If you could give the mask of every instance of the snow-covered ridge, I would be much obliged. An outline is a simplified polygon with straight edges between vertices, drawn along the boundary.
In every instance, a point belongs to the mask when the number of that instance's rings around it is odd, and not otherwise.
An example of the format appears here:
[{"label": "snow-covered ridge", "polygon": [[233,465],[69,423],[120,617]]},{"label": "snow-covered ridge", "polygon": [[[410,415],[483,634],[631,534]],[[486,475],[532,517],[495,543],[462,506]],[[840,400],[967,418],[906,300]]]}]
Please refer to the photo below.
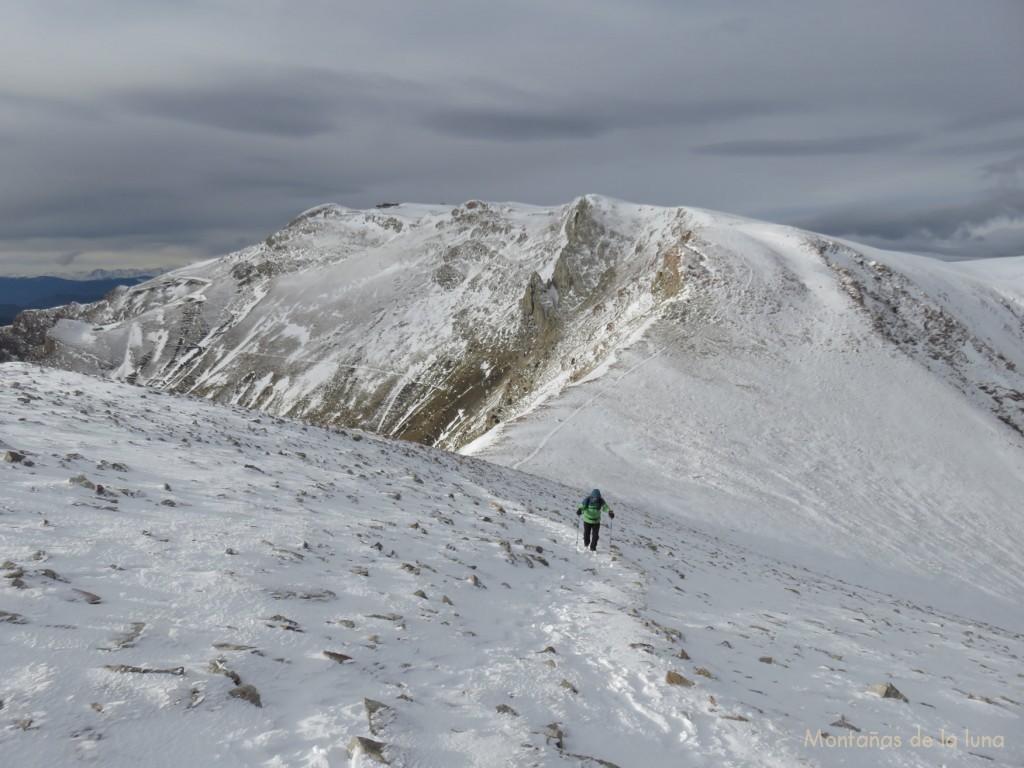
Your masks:
[{"label": "snow-covered ridge", "polygon": [[[876,252],[791,229],[700,210],[656,208],[589,196],[557,208],[473,202],[452,209],[412,204],[359,212],[328,204],[309,210],[264,242],[234,254],[177,271],[88,307],[29,314],[0,334],[0,349],[14,356],[322,422],[346,424],[450,448],[462,446],[499,422],[515,418],[615,359],[615,354],[660,325],[683,323],[694,336],[709,322],[742,323],[770,347],[786,343],[795,326],[853,324],[860,314],[869,317],[874,332],[937,372],[1019,432],[1023,429],[1022,286],[1003,277],[1013,259],[994,266],[990,275],[977,265],[936,264],[900,254]],[[792,317],[787,329],[776,322],[781,311]]]},{"label": "snow-covered ridge", "polygon": [[0,765],[73,765],[372,766],[375,753],[392,765],[549,766],[668,766],[1020,765],[1024,756],[1019,664],[1024,638],[1003,623],[976,622],[903,596],[899,584],[880,592],[823,573],[829,555],[809,571],[620,496],[608,496],[618,516],[605,524],[598,554],[578,553],[572,512],[581,491],[475,460],[350,430],[343,432],[34,366],[0,365],[0,648]]},{"label": "snow-covered ridge", "polygon": [[901,575],[945,580],[1019,608],[1024,581],[1014,543],[1024,538],[1018,500],[1024,496],[1024,260],[950,264],[833,241],[816,234],[696,209],[656,208],[589,196],[552,209],[472,201],[455,208],[405,205],[367,212],[320,205],[257,246],[164,276],[92,306],[23,315],[14,327],[0,330],[0,346],[19,357],[326,424],[344,425],[467,452],[577,486],[609,485],[637,503],[751,535],[757,546],[800,544],[872,565],[887,562]]}]

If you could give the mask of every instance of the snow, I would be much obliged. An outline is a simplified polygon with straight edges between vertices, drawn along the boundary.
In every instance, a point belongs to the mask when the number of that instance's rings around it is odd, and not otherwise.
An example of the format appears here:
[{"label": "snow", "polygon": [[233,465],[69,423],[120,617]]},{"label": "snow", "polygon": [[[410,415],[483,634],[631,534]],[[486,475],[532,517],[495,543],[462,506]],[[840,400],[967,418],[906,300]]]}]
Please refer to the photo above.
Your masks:
[{"label": "snow", "polygon": [[[1024,386],[1024,258],[948,264],[824,239],[810,233],[706,211],[642,207],[590,195],[585,201],[621,256],[599,301],[575,294],[584,310],[533,387],[460,457],[358,432],[343,433],[245,410],[23,365],[0,366],[0,448],[29,456],[0,463],[0,648],[0,765],[370,765],[354,737],[379,739],[393,765],[845,766],[992,765],[1022,765],[1024,591],[1024,436],[1012,424]],[[62,320],[49,335],[93,370],[166,387],[182,381],[224,402],[305,415],[359,399],[360,391],[332,388],[343,379],[380,395],[366,424],[397,432],[458,378],[443,360],[473,359],[480,375],[501,375],[499,360],[468,356],[468,339],[488,350],[514,333],[531,274],[550,277],[576,203],[555,209],[488,203],[350,212],[332,205],[314,208],[262,246],[174,273],[123,295],[99,323]],[[574,505],[597,484],[617,511],[596,555],[577,551]],[[494,403],[446,414],[440,444],[456,444]],[[672,251],[682,271],[678,293],[653,294]],[[262,707],[232,697],[233,676],[259,690]],[[911,701],[880,699],[869,687],[892,681]],[[609,263],[596,258],[584,280],[597,282]],[[692,689],[666,683],[670,671],[697,683]],[[364,697],[389,707],[369,721]],[[462,280],[433,280],[442,263]],[[460,336],[457,322],[486,332]],[[114,671],[116,664],[165,672]]]},{"label": "snow", "polygon": [[[0,365],[0,451],[18,452],[0,464],[0,659],[0,766],[366,766],[375,764],[354,739],[381,741],[392,766],[1017,766],[1023,764],[1020,605],[990,622],[946,609],[949,574],[922,569],[912,590],[900,580],[865,587],[855,568],[791,529],[779,533],[804,542],[770,551],[769,539],[710,523],[733,516],[724,496],[705,495],[706,511],[695,514],[698,482],[640,488],[584,454],[561,459],[555,450],[572,429],[552,433],[556,418],[577,428],[587,420],[572,415],[573,398],[620,403],[637,395],[628,382],[686,393],[705,369],[682,387],[662,356],[630,350],[600,379],[570,388],[571,397],[542,409],[549,439],[536,458],[563,468],[578,460],[589,482],[572,487],[488,463],[357,432],[327,430],[246,410],[21,364]],[[928,546],[942,545],[970,589],[981,585],[979,544],[941,518],[918,526]],[[617,515],[604,523],[598,553],[579,552],[574,507],[598,483]],[[746,479],[746,496],[770,525],[787,521],[768,461]],[[824,445],[774,424],[783,452],[805,470]],[[613,422],[606,441],[627,467],[656,458],[634,452],[632,439]],[[1011,540],[1000,556],[1006,573],[1022,570],[1014,522],[989,518]],[[945,491],[942,478],[900,476],[906,494]],[[262,707],[233,696],[233,677],[257,690]],[[889,681],[910,701],[882,698],[869,688]],[[656,413],[623,409],[638,433]],[[746,409],[740,416],[754,432],[773,426]],[[994,474],[1005,471],[1006,456],[987,456]],[[692,430],[694,458],[711,446]],[[880,547],[893,532],[890,525],[870,533]],[[694,683],[691,688],[666,682],[671,671]],[[991,607],[1000,599],[978,590],[978,600]],[[794,390],[793,414],[809,402]],[[364,699],[386,705],[370,717]],[[742,368],[726,371],[742,383]]]},{"label": "snow", "polygon": [[[577,384],[543,390],[533,409],[463,448],[464,453],[586,488],[599,481],[638,505],[740,537],[758,550],[795,555],[806,548],[808,560],[826,568],[834,561],[880,590],[900,582],[910,593],[986,620],[1001,619],[1024,631],[1024,576],[1018,544],[1024,537],[1019,501],[1024,495],[1024,440],[991,415],[983,399],[969,400],[950,374],[924,355],[914,358],[879,336],[866,314],[855,310],[833,269],[809,247],[805,232],[698,211],[707,230],[692,244],[722,289],[703,320],[651,324]],[[973,335],[1007,356],[1006,370],[1022,364],[1021,327],[1005,306],[1024,306],[1024,294],[1005,278],[1020,269],[1021,259],[967,267],[863,248],[895,275],[909,275],[907,289],[934,297],[940,312],[961,320]],[[952,352],[976,361],[963,366],[978,382],[1009,375],[987,366],[965,342]],[[944,584],[941,597],[933,595],[936,581]],[[1002,292],[1004,307],[991,299]]]}]

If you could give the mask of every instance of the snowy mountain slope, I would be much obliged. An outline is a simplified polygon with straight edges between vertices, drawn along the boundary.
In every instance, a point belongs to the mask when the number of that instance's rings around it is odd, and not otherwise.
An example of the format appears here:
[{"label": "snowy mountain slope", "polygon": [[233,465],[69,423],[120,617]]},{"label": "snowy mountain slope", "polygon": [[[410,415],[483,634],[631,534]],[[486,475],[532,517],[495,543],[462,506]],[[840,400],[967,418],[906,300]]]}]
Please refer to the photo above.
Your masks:
[{"label": "snowy mountain slope", "polygon": [[352,425],[453,449],[502,420],[518,416],[567,384],[584,378],[655,324],[683,325],[692,336],[709,322],[743,325],[771,348],[808,333],[833,346],[844,340],[826,333],[868,318],[873,333],[925,365],[992,410],[1018,433],[1024,426],[1021,286],[978,270],[863,249],[800,231],[693,209],[664,209],[589,196],[557,208],[471,202],[453,209],[408,204],[383,211],[353,211],[330,205],[312,209],[260,245],[163,276],[88,307],[29,313],[0,335],[0,348],[19,357],[323,422]]},{"label": "snowy mountain slope", "polygon": [[722,289],[706,293],[700,316],[685,302],[599,373],[567,389],[530,417],[504,424],[463,451],[544,476],[584,485],[598,482],[644,504],[752,535],[758,547],[805,545],[884,569],[876,582],[935,575],[949,582],[951,604],[986,604],[975,589],[1002,598],[1002,606],[1024,616],[1024,584],[1017,544],[1024,533],[1019,501],[1024,493],[1024,445],[1019,430],[1024,262],[1012,260],[992,265],[954,265],[877,251],[861,256],[840,243],[808,242],[805,233],[720,217],[705,222],[702,245],[692,241]]},{"label": "snowy mountain slope", "polygon": [[[354,432],[331,431],[237,409],[19,364],[0,365],[0,474],[0,648],[0,764],[24,766],[79,765],[368,766],[377,741],[390,764],[412,766],[663,766],[1024,765],[1021,661],[1024,637],[997,625],[975,623],[906,599],[897,591],[877,592],[759,553],[658,511],[623,504],[605,527],[598,555],[577,553],[572,513],[579,490],[470,459]],[[883,698],[870,687],[891,682],[908,700]]]},{"label": "snowy mountain slope", "polygon": [[[785,286],[772,264],[749,259],[746,286],[705,325],[659,323],[600,376],[577,384],[546,403],[542,413],[505,426],[465,449],[468,453],[549,477],[582,484],[599,481],[624,498],[751,535],[758,548],[785,551],[803,545],[884,569],[873,575],[880,587],[895,580],[939,577],[949,584],[949,605],[988,605],[979,591],[1002,598],[992,610],[1012,610],[1020,626],[1024,577],[1018,563],[1024,524],[1019,508],[1024,488],[1024,444],[1017,433],[993,418],[979,387],[966,396],[945,359],[928,360],[927,350],[904,352],[874,330],[872,317],[864,313],[837,313],[828,307],[846,300],[826,265],[809,261],[804,283]],[[1010,377],[1016,389],[1016,371],[979,364],[976,359],[958,371]],[[1004,348],[1013,353],[1012,333],[993,323],[979,326],[996,339],[1005,334]],[[817,312],[794,312],[794,296],[818,304]],[[758,253],[750,244],[743,253]]]},{"label": "snowy mountain slope", "polygon": [[[543,382],[584,373],[650,319],[654,306],[672,291],[656,296],[640,278],[680,234],[686,212],[660,209],[649,215],[596,198],[583,198],[573,204],[550,210],[470,202],[455,209],[412,205],[371,213],[324,205],[307,213],[263,243],[225,258],[189,267],[75,312],[27,313],[2,335],[1,345],[16,357],[157,386],[325,423],[346,424],[451,448],[480,433],[523,401],[532,401]],[[600,330],[582,308],[596,311],[602,296],[616,301],[616,326],[602,318]]]},{"label": "snowy mountain slope", "polygon": [[654,208],[589,196],[555,209],[471,201],[454,209],[405,205],[378,211],[352,211],[329,205],[311,210],[258,246],[162,277],[93,306],[26,314],[0,334],[0,345],[21,357],[328,424],[354,426],[481,456],[584,488],[602,483],[621,498],[748,535],[756,548],[803,546],[887,571],[874,584],[938,577],[949,583],[948,607],[1021,611],[1024,577],[1015,548],[1024,535],[1019,499],[1024,497],[1024,260],[949,265],[828,240],[812,233],[695,209]]}]

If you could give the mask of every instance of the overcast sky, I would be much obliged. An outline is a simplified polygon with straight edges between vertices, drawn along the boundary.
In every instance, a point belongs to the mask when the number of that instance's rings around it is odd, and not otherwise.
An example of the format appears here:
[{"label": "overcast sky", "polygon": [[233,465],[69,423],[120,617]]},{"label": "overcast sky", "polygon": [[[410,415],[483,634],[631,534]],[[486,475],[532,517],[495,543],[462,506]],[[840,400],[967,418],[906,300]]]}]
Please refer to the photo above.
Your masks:
[{"label": "overcast sky", "polygon": [[363,209],[384,201],[456,204],[472,199],[554,205],[592,192],[637,203],[704,207],[798,226],[893,249],[965,257],[1024,255],[1024,8],[1023,0],[774,0],[460,0],[343,2],[338,0],[0,0],[0,273],[51,273],[98,268],[172,266],[233,251],[267,236],[305,209],[328,201]]}]

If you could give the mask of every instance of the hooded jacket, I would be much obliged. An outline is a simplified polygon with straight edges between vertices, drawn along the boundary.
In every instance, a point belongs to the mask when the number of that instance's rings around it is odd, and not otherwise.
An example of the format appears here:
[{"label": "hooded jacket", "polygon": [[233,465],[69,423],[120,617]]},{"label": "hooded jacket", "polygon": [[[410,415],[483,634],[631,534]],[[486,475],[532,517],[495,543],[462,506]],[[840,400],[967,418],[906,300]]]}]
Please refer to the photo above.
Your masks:
[{"label": "hooded jacket", "polygon": [[583,499],[576,512],[582,512],[582,518],[585,523],[596,524],[600,523],[602,512],[607,512],[614,518],[614,514],[601,496],[599,491],[595,489],[590,495]]}]

